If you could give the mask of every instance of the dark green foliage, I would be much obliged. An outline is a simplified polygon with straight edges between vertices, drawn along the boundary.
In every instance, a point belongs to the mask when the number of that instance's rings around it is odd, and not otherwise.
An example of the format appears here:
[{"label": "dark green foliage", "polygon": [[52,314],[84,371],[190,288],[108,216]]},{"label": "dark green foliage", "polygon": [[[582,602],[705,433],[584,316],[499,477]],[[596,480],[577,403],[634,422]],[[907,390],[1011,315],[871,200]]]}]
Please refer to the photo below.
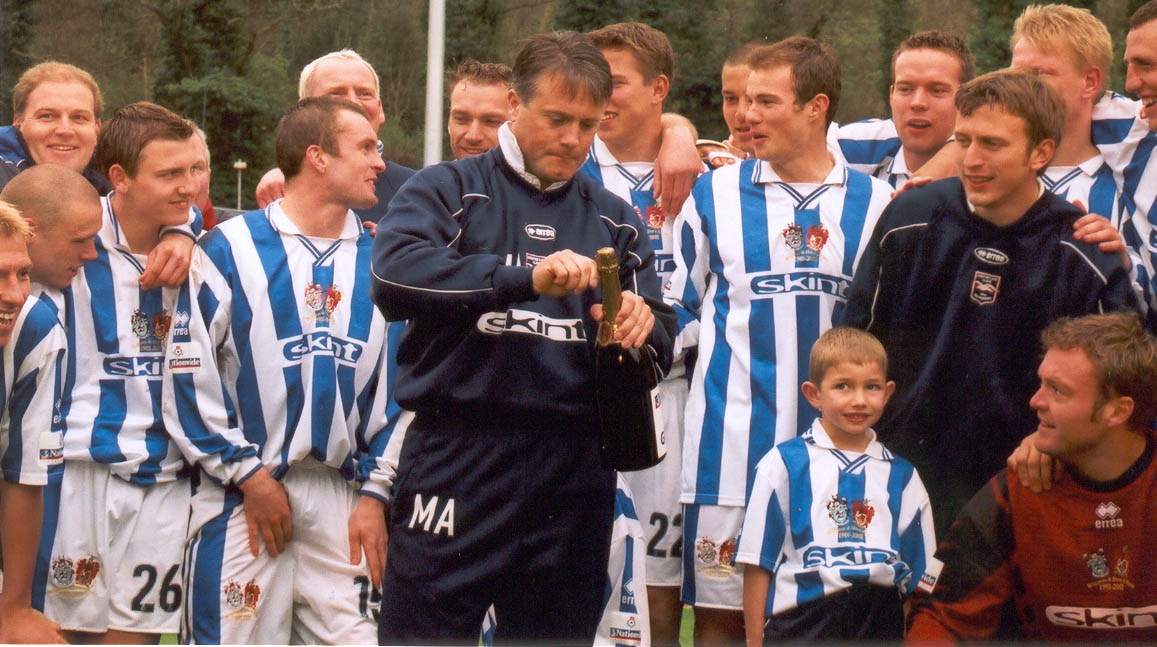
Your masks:
[{"label": "dark green foliage", "polygon": [[888,104],[891,80],[891,57],[896,47],[906,38],[913,33],[911,8],[908,0],[881,0],[879,7],[880,40],[879,65],[883,73],[877,86],[883,101]]},{"label": "dark green foliage", "polygon": [[[970,46],[976,58],[977,74],[984,73],[1005,67],[1010,63],[1011,53],[1008,44],[1015,18],[1030,4],[1040,4],[1039,0],[1035,2],[1031,0],[971,0],[977,11],[977,20],[970,34]],[[1064,4],[1092,10],[1097,4],[1095,0],[1072,0],[1067,2],[1057,2],[1057,4]]]},{"label": "dark green foliage", "polygon": [[13,118],[12,107],[12,88],[22,72],[35,62],[28,52],[36,24],[33,9],[36,0],[0,0],[0,124],[10,124]]}]

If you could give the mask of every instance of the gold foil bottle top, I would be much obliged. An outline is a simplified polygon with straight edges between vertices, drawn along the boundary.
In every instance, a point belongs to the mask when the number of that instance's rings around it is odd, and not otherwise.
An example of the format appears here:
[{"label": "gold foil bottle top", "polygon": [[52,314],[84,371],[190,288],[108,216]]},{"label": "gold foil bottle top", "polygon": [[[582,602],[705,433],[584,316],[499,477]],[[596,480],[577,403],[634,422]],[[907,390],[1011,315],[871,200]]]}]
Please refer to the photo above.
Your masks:
[{"label": "gold foil bottle top", "polygon": [[602,293],[602,303],[604,310],[603,322],[599,325],[598,342],[601,346],[612,343],[615,329],[614,323],[618,315],[621,305],[621,286],[619,276],[619,264],[616,251],[612,248],[606,247],[598,250],[596,254],[596,261]]}]

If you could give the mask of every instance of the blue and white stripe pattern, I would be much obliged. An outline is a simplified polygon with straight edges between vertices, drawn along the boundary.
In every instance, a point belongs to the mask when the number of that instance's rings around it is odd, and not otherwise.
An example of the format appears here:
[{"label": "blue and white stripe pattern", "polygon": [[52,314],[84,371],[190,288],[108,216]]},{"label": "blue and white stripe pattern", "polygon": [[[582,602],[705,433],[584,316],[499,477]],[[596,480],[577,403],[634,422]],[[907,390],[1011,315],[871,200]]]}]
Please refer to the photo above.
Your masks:
[{"label": "blue and white stripe pattern", "polygon": [[[1140,285],[1143,298],[1151,310],[1157,309],[1157,278],[1153,275],[1157,264],[1157,214],[1151,214],[1157,195],[1157,163],[1151,163],[1153,150],[1157,143],[1157,135],[1149,131],[1147,121],[1140,118],[1141,102],[1107,91],[1093,107],[1092,137],[1105,162],[1114,172],[1124,202],[1122,218],[1127,214],[1132,226],[1122,222],[1120,230],[1131,253],[1141,257],[1140,271],[1134,269],[1132,279]],[[1138,266],[1134,257],[1134,268]]]},{"label": "blue and white stripe pattern", "polygon": [[[659,210],[653,195],[654,162],[619,163],[600,138],[596,136],[584,164],[580,167],[580,171],[629,204],[639,217],[642,230],[646,231],[650,243],[655,253],[655,269],[661,285],[665,285],[675,269],[674,248],[672,237],[674,220],[651,215]],[[669,380],[684,378],[685,367],[681,357],[676,357],[665,379]],[[659,228],[653,226],[657,222],[662,222]]]},{"label": "blue and white stripe pattern", "polygon": [[10,339],[0,354],[0,452],[0,463],[5,481],[26,485],[46,485],[48,471],[40,453],[42,436],[60,433],[58,407],[67,344],[63,328],[58,321],[55,305],[51,300],[42,300],[34,293],[26,301],[18,316]]},{"label": "blue and white stripe pattern", "polygon": [[822,184],[790,184],[780,181],[767,162],[749,160],[702,175],[693,189],[694,210],[685,210],[675,222],[676,270],[666,294],[680,317],[677,350],[697,344],[699,352],[686,408],[682,503],[743,506],[758,460],[776,444],[797,436],[816,414],[800,395],[812,344],[842,311],[857,263],[890,196],[891,186],[836,164]]},{"label": "blue and white stripe pattern", "polygon": [[65,323],[68,340],[69,365],[60,405],[65,427],[64,460],[86,460],[106,464],[115,475],[142,486],[181,478],[186,465],[165,428],[161,413],[161,370],[164,340],[177,290],[164,288],[141,289],[139,281],[147,257],[132,252],[110,203],[111,196],[102,197],[103,222],[95,241],[97,258],[86,263],[65,294]]},{"label": "blue and white stripe pattern", "polygon": [[766,618],[860,583],[896,588],[905,595],[915,589],[934,555],[936,546],[931,508],[927,493],[913,465],[889,452],[873,437],[863,454],[836,449],[818,419],[804,435],[775,447],[758,465],[756,480],[746,511],[735,562],[756,565],[773,574],[765,612]]},{"label": "blue and white stripe pattern", "polygon": [[182,452],[218,482],[238,484],[263,465],[278,479],[295,463],[310,457],[338,470],[346,480],[364,481],[362,492],[387,500],[400,442],[386,449],[401,415],[387,416],[387,384],[393,372],[384,370],[388,348],[385,322],[369,295],[371,238],[351,211],[340,237],[332,240],[304,237],[277,203],[223,223],[200,241],[194,252],[190,281],[179,297],[164,372],[165,385],[172,393],[164,412]]},{"label": "blue and white stripe pattern", "polygon": [[608,575],[604,596],[604,610],[594,641],[595,646],[628,645],[647,645],[651,644],[647,583],[645,571],[645,536],[636,512],[628,485],[619,473],[617,480]]},{"label": "blue and white stripe pattern", "polygon": [[1133,201],[1123,196],[1118,184],[1119,176],[1114,173],[1102,156],[1098,154],[1078,166],[1067,167],[1057,166],[1047,167],[1041,179],[1045,188],[1071,203],[1080,203],[1090,213],[1104,216],[1121,235],[1127,246],[1131,262],[1131,275],[1140,303],[1147,304],[1152,303],[1152,269],[1150,256],[1144,248],[1133,217]]},{"label": "blue and white stripe pattern", "polygon": [[849,168],[888,182],[892,187],[897,188],[909,180],[911,175],[902,152],[902,144],[892,119],[869,119],[829,128],[828,135],[829,149]]}]

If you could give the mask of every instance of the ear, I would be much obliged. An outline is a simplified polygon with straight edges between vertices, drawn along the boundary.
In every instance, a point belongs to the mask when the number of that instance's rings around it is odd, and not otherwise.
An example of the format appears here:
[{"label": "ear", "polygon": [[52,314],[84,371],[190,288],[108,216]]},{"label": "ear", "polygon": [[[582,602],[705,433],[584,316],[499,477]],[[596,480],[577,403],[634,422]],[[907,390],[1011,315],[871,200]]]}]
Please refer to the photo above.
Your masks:
[{"label": "ear", "polygon": [[820,410],[819,391],[817,385],[809,381],[805,381],[801,386],[801,392],[807,400],[815,409]]},{"label": "ear", "polygon": [[830,106],[830,100],[827,95],[821,93],[812,98],[808,103],[809,111],[809,117],[813,119],[826,120],[827,113]]},{"label": "ear", "polygon": [[1093,66],[1087,69],[1083,77],[1082,98],[1086,98],[1090,100],[1094,99],[1098,90],[1101,86],[1103,75],[1102,71],[1099,67]]},{"label": "ear", "polygon": [[894,381],[888,381],[885,386],[885,390],[884,403],[886,404],[894,393],[896,385]]},{"label": "ear", "polygon": [[514,89],[510,89],[508,92],[508,116],[510,121],[515,121],[518,115],[522,103],[520,97]]},{"label": "ear", "polygon": [[652,82],[652,103],[661,104],[666,98],[670,90],[670,81],[666,75],[658,74]]},{"label": "ear", "polygon": [[306,150],[304,158],[304,162],[314,169],[318,174],[324,174],[326,169],[327,161],[327,157],[325,153],[319,145],[311,145]]},{"label": "ear", "polygon": [[1134,400],[1128,396],[1120,396],[1111,399],[1103,405],[1101,410],[1104,422],[1110,426],[1122,426],[1126,425],[1132,415],[1135,405]]},{"label": "ear", "polygon": [[1031,169],[1036,173],[1038,173],[1049,164],[1055,151],[1055,142],[1051,139],[1045,139],[1030,151],[1028,163]]},{"label": "ear", "polygon": [[127,189],[130,178],[124,168],[120,164],[115,164],[110,167],[108,174],[108,178],[114,189],[119,193],[124,193]]}]

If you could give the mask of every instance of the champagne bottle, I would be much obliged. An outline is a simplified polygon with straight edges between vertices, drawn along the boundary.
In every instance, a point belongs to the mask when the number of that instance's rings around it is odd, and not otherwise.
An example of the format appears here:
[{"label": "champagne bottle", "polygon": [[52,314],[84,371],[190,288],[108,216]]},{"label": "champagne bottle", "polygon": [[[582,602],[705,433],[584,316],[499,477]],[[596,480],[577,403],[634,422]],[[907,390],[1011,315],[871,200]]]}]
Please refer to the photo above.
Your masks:
[{"label": "champagne bottle", "polygon": [[651,394],[660,377],[651,354],[647,349],[625,348],[614,339],[616,319],[621,307],[621,287],[617,254],[613,248],[598,249],[596,257],[601,287],[604,315],[599,327],[595,348],[595,375],[602,459],[604,466],[619,471],[641,470],[657,464],[665,456],[665,446],[654,425],[655,402]]}]

